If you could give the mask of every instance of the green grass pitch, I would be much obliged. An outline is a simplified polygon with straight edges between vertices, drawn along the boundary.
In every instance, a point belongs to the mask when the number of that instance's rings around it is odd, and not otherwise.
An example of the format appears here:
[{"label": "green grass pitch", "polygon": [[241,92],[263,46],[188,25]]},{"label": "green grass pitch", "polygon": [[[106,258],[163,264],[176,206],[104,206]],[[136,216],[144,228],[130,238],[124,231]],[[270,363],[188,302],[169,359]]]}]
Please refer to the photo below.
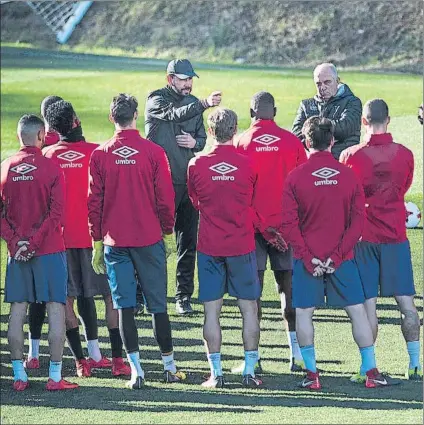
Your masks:
[{"label": "green grass pitch", "polygon": [[[230,375],[230,369],[242,360],[241,319],[233,300],[227,299],[222,313],[223,342],[222,351],[224,372],[230,385],[224,390],[206,390],[199,385],[208,368],[202,341],[202,306],[196,302],[197,288],[193,297],[196,314],[188,319],[176,316],[173,302],[174,288],[175,258],[173,253],[168,264],[169,277],[168,304],[172,324],[176,359],[179,368],[188,372],[188,380],[186,384],[166,385],[161,383],[162,369],[159,352],[153,337],[150,316],[141,316],[138,320],[142,364],[146,371],[148,388],[135,393],[125,389],[123,380],[113,378],[110,371],[96,370],[90,379],[73,378],[74,370],[70,350],[65,346],[64,374],[82,386],[79,390],[66,393],[52,394],[44,390],[48,369],[47,325],[43,329],[40,370],[29,373],[31,388],[20,395],[11,390],[12,374],[6,336],[9,305],[1,304],[1,423],[293,423],[390,423],[407,424],[422,423],[422,385],[404,380],[401,386],[370,391],[349,382],[349,376],[358,369],[360,359],[346,314],[341,310],[323,309],[317,312],[315,319],[318,366],[322,371],[323,392],[313,393],[295,388],[300,376],[290,375],[288,359],[289,352],[271,272],[266,273],[261,341],[261,355],[265,371],[264,388],[256,391],[242,388],[239,376]],[[165,67],[143,62],[129,62],[123,58],[85,58],[39,52],[30,57],[2,47],[1,94],[1,153],[3,159],[17,150],[16,123],[23,113],[39,113],[40,102],[46,95],[57,94],[72,102],[81,120],[87,141],[103,142],[112,136],[114,127],[108,122],[108,108],[112,97],[121,91],[131,93],[139,99],[139,127],[143,133],[144,100],[148,92],[165,84]],[[194,94],[204,98],[213,90],[223,90],[223,106],[234,109],[240,117],[240,131],[249,126],[249,99],[256,91],[267,90],[274,94],[278,106],[277,123],[290,129],[299,101],[314,94],[311,72],[286,70],[260,70],[195,67],[201,79],[194,81]],[[415,179],[407,198],[422,207],[422,129],[416,118],[417,106],[422,102],[422,79],[416,76],[342,72],[341,77],[363,101],[376,97],[384,98],[389,104],[392,120],[390,129],[396,139],[414,151],[416,163]],[[380,330],[376,351],[379,368],[396,377],[404,377],[408,362],[405,344],[400,331],[400,318],[392,299],[379,299]],[[418,308],[422,317],[422,228],[408,231],[412,248]],[[99,337],[103,353],[111,356],[102,302],[97,301],[99,320]],[[4,282],[6,252],[2,242],[1,261],[1,288]]]}]

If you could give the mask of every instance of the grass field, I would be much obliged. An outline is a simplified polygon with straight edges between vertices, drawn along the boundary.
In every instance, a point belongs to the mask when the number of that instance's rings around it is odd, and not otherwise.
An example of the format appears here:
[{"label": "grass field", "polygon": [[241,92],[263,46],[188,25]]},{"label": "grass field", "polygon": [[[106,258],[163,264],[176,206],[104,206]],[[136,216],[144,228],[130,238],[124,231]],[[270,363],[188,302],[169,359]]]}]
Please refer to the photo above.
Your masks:
[{"label": "grass field", "polygon": [[[51,394],[44,390],[48,367],[47,325],[44,329],[40,371],[29,373],[32,387],[21,395],[11,391],[12,374],[6,338],[8,305],[1,305],[1,423],[297,423],[388,423],[409,424],[422,423],[422,385],[405,380],[401,386],[379,390],[368,390],[350,383],[348,378],[359,367],[359,354],[351,336],[348,318],[342,310],[322,309],[315,318],[318,367],[323,370],[323,392],[313,394],[296,388],[300,375],[290,375],[288,369],[288,347],[280,316],[278,297],[275,293],[271,272],[266,273],[261,341],[261,355],[265,369],[264,388],[257,391],[243,389],[239,378],[228,371],[241,360],[243,353],[241,341],[241,319],[233,300],[226,300],[221,322],[223,330],[223,367],[230,385],[224,390],[205,390],[199,385],[208,369],[202,341],[202,306],[196,301],[197,289],[194,295],[195,316],[188,318],[176,316],[173,302],[174,288],[175,254],[169,260],[169,304],[177,362],[180,368],[188,372],[188,383],[181,385],[166,386],[160,382],[162,368],[159,353],[153,337],[150,316],[141,316],[138,320],[142,363],[147,373],[148,388],[137,393],[123,389],[123,381],[112,377],[110,372],[97,370],[91,379],[72,378],[82,386],[72,393]],[[57,94],[72,102],[82,122],[85,136],[91,141],[106,141],[114,132],[107,118],[111,97],[120,92],[128,92],[139,98],[140,126],[143,131],[144,100],[148,92],[164,85],[164,65],[156,61],[128,60],[124,58],[99,58],[31,51],[25,55],[10,48],[2,48],[1,93],[1,153],[3,159],[18,148],[15,133],[17,120],[23,113],[38,113],[40,101],[48,94]],[[194,94],[200,97],[206,96],[213,90],[223,90],[223,106],[232,108],[239,114],[241,131],[249,126],[249,99],[255,92],[264,89],[273,93],[277,101],[278,111],[277,122],[284,127],[290,127],[300,99],[311,96],[314,90],[310,73],[285,70],[253,70],[225,67],[218,69],[198,66],[200,79],[195,81]],[[422,99],[422,79],[416,76],[357,73],[343,73],[342,78],[363,101],[375,97],[385,98],[391,109],[391,130],[396,139],[414,151],[416,162],[416,177],[407,198],[422,206],[422,128],[416,119],[416,110]],[[405,344],[401,335],[399,314],[392,299],[381,299],[379,303],[380,331],[376,350],[379,367],[396,377],[404,377],[408,360]],[[419,311],[422,317],[422,227],[408,232],[411,242]],[[101,346],[104,353],[111,356],[102,303],[98,301]],[[70,350],[65,347],[64,376],[72,376],[74,372]],[[3,286],[7,253],[1,244],[1,281]]]}]

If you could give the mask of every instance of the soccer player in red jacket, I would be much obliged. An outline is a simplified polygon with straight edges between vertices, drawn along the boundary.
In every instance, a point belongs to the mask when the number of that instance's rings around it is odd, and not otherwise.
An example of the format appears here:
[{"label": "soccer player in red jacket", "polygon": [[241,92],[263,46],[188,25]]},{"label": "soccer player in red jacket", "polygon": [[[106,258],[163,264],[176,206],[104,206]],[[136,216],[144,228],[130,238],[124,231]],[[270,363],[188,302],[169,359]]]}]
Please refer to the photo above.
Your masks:
[{"label": "soccer player in red jacket", "polygon": [[[224,387],[224,381],[221,363],[221,331],[219,320],[225,292],[236,298],[243,317],[243,340],[245,352],[245,363],[242,382],[244,386],[257,387],[263,383],[255,375],[254,367],[258,360],[259,325],[257,309],[257,300],[261,294],[257,271],[254,234],[256,226],[261,225],[253,206],[254,189],[257,177],[251,162],[245,155],[238,153],[233,143],[237,130],[237,116],[233,111],[226,109],[219,109],[208,117],[209,132],[215,140],[214,148],[209,154],[191,159],[188,168],[188,192],[194,207],[200,211],[200,219],[198,241],[198,262],[199,300],[204,303],[205,320],[203,330],[211,372],[210,378],[201,385],[208,387]],[[267,232],[260,228],[264,233],[269,236]]]},{"label": "soccer player in red jacket", "polygon": [[33,115],[23,115],[18,124],[18,135],[21,146],[21,150],[1,163],[0,197],[1,201],[1,236],[7,243],[9,254],[5,282],[5,302],[11,303],[8,332],[8,339],[11,355],[14,378],[13,388],[17,391],[22,391],[29,387],[28,379],[23,362],[24,337],[23,326],[25,322],[28,303],[46,302],[48,311],[50,360],[49,377],[46,388],[53,391],[78,388],[78,385],[67,382],[61,377],[65,327],[65,315],[67,268],[62,228],[65,200],[65,188],[63,175],[59,167],[42,156],[41,150],[44,140],[45,130],[43,120]]},{"label": "soccer player in red jacket", "polygon": [[[340,160],[351,167],[360,180],[365,192],[366,218],[362,239],[355,248],[355,257],[364,287],[366,300],[365,304],[368,316],[373,328],[374,342],[377,336],[378,322],[376,311],[376,303],[378,295],[385,297],[394,296],[402,315],[402,332],[405,339],[410,360],[407,377],[412,380],[422,381],[423,377],[420,361],[420,319],[413,301],[415,292],[411,258],[410,245],[406,235],[404,198],[413,180],[414,160],[412,152],[401,144],[394,142],[391,134],[386,131],[390,121],[388,106],[383,99],[374,99],[366,103],[363,110],[362,122],[366,130],[365,140],[362,144],[343,151]],[[363,370],[351,380],[362,381],[364,373]]]},{"label": "soccer player in red jacket", "polygon": [[169,252],[164,240],[168,243],[172,238],[175,217],[174,194],[169,166],[164,149],[141,137],[136,127],[138,101],[134,97],[126,94],[120,94],[112,99],[109,119],[114,123],[116,131],[113,138],[93,152],[90,163],[90,183],[88,203],[90,232],[93,240],[93,252],[92,265],[97,274],[105,273],[105,264],[109,280],[114,306],[118,309],[120,330],[131,368],[131,379],[128,386],[133,389],[140,389],[144,384],[144,372],[140,363],[138,337],[134,314],[134,309],[137,305],[135,272],[137,272],[146,302],[147,310],[152,313],[154,333],[161,351],[164,368],[164,382],[179,382],[186,378],[184,373],[177,371],[174,360],[171,328],[167,311],[167,271],[166,256]]},{"label": "soccer player in red jacket", "polygon": [[292,245],[294,252],[293,283],[293,305],[296,309],[296,330],[307,373],[300,387],[316,390],[321,388],[315,357],[313,315],[315,308],[325,305],[325,296],[328,305],[345,309],[352,323],[353,337],[359,348],[362,360],[362,368],[366,373],[366,388],[389,385],[392,381],[387,377],[383,377],[376,369],[373,336],[364,305],[365,299],[359,272],[354,261],[353,248],[361,236],[365,212],[365,206],[363,190],[353,172],[332,157],[331,148],[334,142],[334,127],[329,119],[311,116],[305,123],[303,129],[307,146],[311,153],[309,160],[291,172],[286,181],[283,197],[283,221],[282,234],[286,241]]},{"label": "soccer player in red jacket", "polygon": [[[277,111],[274,98],[270,93],[262,91],[255,94],[251,100],[250,113],[252,120],[252,126],[242,134],[237,143],[239,151],[245,153],[252,161],[258,175],[256,186],[256,193],[254,207],[269,226],[277,228],[281,225],[282,215],[282,198],[284,183],[287,176],[292,170],[307,160],[305,150],[301,141],[290,132],[279,127],[274,120]],[[268,256],[273,271],[281,301],[282,314],[287,334],[290,351],[290,368],[292,372],[303,370],[304,366],[296,336],[295,325],[295,310],[292,306],[291,296],[292,270],[292,251],[290,247],[284,252],[279,251],[265,240],[261,233],[255,233],[256,255],[259,278],[262,293],[267,260]],[[258,303],[258,312],[259,322],[261,319],[261,303],[259,298]],[[259,359],[256,372],[261,374],[262,368]],[[241,368],[235,368],[232,372],[238,372]]]},{"label": "soccer player in red jacket", "polygon": [[[87,204],[89,181],[89,162],[92,152],[100,145],[92,143],[87,143],[83,137],[81,124],[71,104],[64,101],[58,101],[51,105],[46,112],[46,119],[52,129],[60,135],[60,142],[44,149],[44,156],[51,159],[59,165],[64,172],[66,187],[67,199],[64,223],[64,238],[67,251],[68,273],[67,331],[68,342],[75,359],[78,376],[82,377],[91,376],[91,369],[100,368],[112,368],[113,376],[130,375],[130,367],[123,362],[122,355],[123,346],[119,331],[118,312],[113,308],[110,290],[107,279],[105,275],[97,275],[91,267],[92,250],[88,224],[88,209]],[[97,294],[102,296],[105,302],[106,320],[108,327],[112,352],[112,362],[101,354],[98,339],[97,313],[94,298]],[[80,339],[78,319],[74,311],[74,301],[77,297],[78,311],[84,326],[87,343],[89,359],[84,358]]]}]

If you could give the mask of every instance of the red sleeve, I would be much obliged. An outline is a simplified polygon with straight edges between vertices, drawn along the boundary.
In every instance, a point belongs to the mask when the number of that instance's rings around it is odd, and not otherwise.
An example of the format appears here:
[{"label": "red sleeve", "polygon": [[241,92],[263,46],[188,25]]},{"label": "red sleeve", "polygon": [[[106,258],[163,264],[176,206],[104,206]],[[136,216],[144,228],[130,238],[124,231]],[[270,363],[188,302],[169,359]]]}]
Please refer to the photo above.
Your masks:
[{"label": "red sleeve", "polygon": [[351,207],[349,221],[349,226],[346,230],[335,252],[330,256],[333,261],[336,268],[343,262],[347,254],[352,251],[354,247],[359,240],[361,236],[364,224],[365,214],[365,196],[361,185],[357,183],[351,202]]},{"label": "red sleeve", "polygon": [[292,184],[292,180],[289,176],[285,184],[283,192],[283,217],[281,230],[283,238],[291,245],[294,251],[294,257],[303,260],[304,264],[308,271],[312,271],[312,266],[311,261],[314,257],[306,245],[299,227],[299,220],[298,203],[296,199],[295,190]]},{"label": "red sleeve", "polygon": [[194,179],[195,171],[195,164],[194,157],[189,163],[187,173],[187,180],[188,194],[191,201],[193,205],[196,210],[199,210],[199,201],[195,187]]},{"label": "red sleeve", "polygon": [[163,234],[172,234],[175,222],[175,193],[174,191],[169,163],[164,150],[160,148],[160,151],[156,158],[154,173],[154,186],[157,208]]},{"label": "red sleeve", "polygon": [[307,160],[307,155],[304,147],[300,140],[299,141],[298,154],[296,167],[306,162]]},{"label": "red sleeve", "polygon": [[94,151],[90,158],[89,173],[89,183],[88,206],[88,217],[90,234],[93,241],[98,241],[103,240],[101,227],[103,211],[104,197],[104,182],[100,170],[100,151]]},{"label": "red sleeve", "polygon": [[32,249],[37,250],[39,247],[49,229],[54,229],[62,225],[65,208],[65,179],[62,171],[57,166],[56,176],[51,187],[49,211],[41,225],[32,235],[29,240]]},{"label": "red sleeve", "polygon": [[414,158],[412,152],[410,153],[409,168],[409,172],[405,185],[405,193],[408,191],[411,185],[413,180],[414,170]]},{"label": "red sleeve", "polygon": [[0,198],[0,205],[1,225],[0,234],[1,238],[5,240],[7,244],[9,251],[12,256],[15,254],[17,248],[16,244],[20,239],[19,235],[17,235],[9,223],[5,216],[5,212],[6,214],[4,203],[2,198]]}]

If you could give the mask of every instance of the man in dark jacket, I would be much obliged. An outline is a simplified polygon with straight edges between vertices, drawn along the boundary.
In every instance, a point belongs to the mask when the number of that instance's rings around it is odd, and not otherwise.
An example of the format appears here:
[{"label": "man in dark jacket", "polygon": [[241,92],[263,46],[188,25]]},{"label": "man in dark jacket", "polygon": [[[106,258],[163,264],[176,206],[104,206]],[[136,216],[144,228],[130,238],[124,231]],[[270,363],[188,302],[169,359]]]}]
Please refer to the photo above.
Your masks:
[{"label": "man in dark jacket", "polygon": [[335,136],[335,142],[331,152],[337,160],[343,150],[360,142],[361,120],[362,107],[361,100],[355,96],[347,85],[340,82],[336,67],[330,63],[324,63],[317,66],[314,71],[314,80],[317,90],[317,94],[312,98],[306,99],[301,101],[296,117],[293,124],[292,132],[304,142],[304,137],[302,134],[302,128],[305,121],[312,116],[319,116],[327,118],[331,120],[335,127],[334,138]]},{"label": "man in dark jacket", "polygon": [[221,92],[213,92],[207,99],[199,100],[191,94],[193,81],[193,77],[198,77],[188,59],[170,61],[167,68],[167,86],[148,94],[145,111],[145,130],[146,138],[161,146],[165,150],[170,164],[175,194],[175,203],[176,215],[175,230],[177,249],[176,293],[176,309],[179,314],[192,314],[190,300],[194,290],[194,275],[198,220],[198,213],[193,207],[187,193],[186,177],[189,160],[194,157],[195,153],[204,149],[206,142],[206,135],[202,114],[207,108],[218,106],[221,100]]}]

